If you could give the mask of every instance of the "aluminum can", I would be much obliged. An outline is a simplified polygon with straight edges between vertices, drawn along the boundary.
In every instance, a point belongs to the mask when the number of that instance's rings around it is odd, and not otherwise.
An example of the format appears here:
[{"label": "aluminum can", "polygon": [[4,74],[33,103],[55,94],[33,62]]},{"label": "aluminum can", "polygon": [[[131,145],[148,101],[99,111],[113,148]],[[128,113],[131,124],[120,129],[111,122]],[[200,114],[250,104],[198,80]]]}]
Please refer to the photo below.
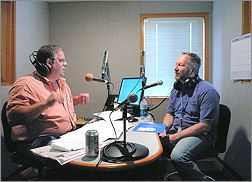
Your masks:
[{"label": "aluminum can", "polygon": [[91,157],[97,157],[99,154],[99,136],[97,130],[88,130],[86,133],[85,138],[86,136],[86,156]]}]

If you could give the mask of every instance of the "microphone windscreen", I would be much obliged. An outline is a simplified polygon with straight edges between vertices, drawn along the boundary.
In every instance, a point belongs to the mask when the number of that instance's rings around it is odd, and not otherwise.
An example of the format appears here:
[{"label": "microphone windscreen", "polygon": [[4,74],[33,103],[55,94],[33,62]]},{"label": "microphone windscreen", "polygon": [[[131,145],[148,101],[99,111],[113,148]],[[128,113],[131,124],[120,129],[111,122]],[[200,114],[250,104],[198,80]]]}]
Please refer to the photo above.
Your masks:
[{"label": "microphone windscreen", "polygon": [[138,97],[135,93],[132,93],[128,95],[128,100],[131,102],[129,103],[133,103],[137,101]]},{"label": "microphone windscreen", "polygon": [[162,85],[163,83],[162,79],[161,81],[160,79],[158,82],[158,85]]},{"label": "microphone windscreen", "polygon": [[93,79],[93,75],[91,73],[87,73],[85,76],[85,80],[88,82],[91,82]]}]

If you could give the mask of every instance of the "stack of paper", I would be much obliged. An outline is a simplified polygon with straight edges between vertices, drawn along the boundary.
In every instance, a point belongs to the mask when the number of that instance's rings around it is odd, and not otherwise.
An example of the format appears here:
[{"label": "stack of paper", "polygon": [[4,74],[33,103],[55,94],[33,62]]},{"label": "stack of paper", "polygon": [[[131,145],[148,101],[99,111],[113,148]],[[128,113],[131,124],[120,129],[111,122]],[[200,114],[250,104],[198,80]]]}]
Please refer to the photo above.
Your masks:
[{"label": "stack of paper", "polygon": [[[88,130],[92,130],[93,129],[98,131],[99,137],[99,144],[103,144],[106,140],[115,138],[119,138],[120,136],[123,132],[123,120],[119,120],[115,121],[115,119],[119,119],[122,118],[122,112],[120,111],[113,112],[111,115],[113,126],[112,125],[109,118],[109,115],[111,111],[106,111],[101,113],[97,114],[98,117],[100,117],[104,118],[104,120],[100,120],[86,125],[84,127],[80,128],[77,130],[73,131],[61,136],[59,139],[55,140],[52,141],[51,148],[64,151],[68,151],[81,149],[85,148],[85,135]],[[128,129],[133,126],[132,124],[128,123],[128,120],[126,123],[126,129]],[[114,130],[113,128],[114,125]]]},{"label": "stack of paper", "polygon": [[85,155],[86,153],[85,149],[83,149],[72,151],[67,151],[69,152],[56,150],[51,149],[51,146],[47,145],[49,146],[45,146],[37,148],[31,149],[32,152],[37,154],[43,157],[50,158],[55,160],[59,162],[59,164],[63,165],[75,159]]},{"label": "stack of paper", "polygon": [[[33,149],[31,151],[41,156],[53,159],[57,161],[62,165],[63,165],[74,159],[86,155],[85,148],[85,135],[88,130],[94,129],[98,131],[99,137],[99,147],[101,148],[112,141],[105,141],[111,138],[119,138],[123,131],[123,120],[117,120],[122,118],[122,112],[120,111],[113,112],[109,111],[104,112],[96,113],[94,115],[100,118],[104,118],[101,120],[92,120],[96,121],[88,124],[83,127],[76,130],[63,135],[58,139],[52,141],[51,145],[41,147]],[[127,122],[126,123],[126,129],[135,126]],[[112,122],[115,129],[115,132],[113,128],[111,123]],[[110,118],[112,121],[110,123]],[[115,133],[116,130],[116,135]]]}]

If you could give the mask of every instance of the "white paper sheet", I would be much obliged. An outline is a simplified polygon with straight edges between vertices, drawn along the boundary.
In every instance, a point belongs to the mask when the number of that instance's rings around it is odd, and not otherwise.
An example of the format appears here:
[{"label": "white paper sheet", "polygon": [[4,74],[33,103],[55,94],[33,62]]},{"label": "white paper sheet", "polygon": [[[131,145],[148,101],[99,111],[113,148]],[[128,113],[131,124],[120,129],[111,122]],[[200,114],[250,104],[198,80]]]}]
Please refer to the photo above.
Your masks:
[{"label": "white paper sheet", "polygon": [[[111,114],[113,119],[112,122],[116,132],[116,136],[112,126],[110,120],[108,116],[111,111],[106,111],[95,115],[99,117],[106,119],[107,120],[92,120],[92,122],[87,124],[84,126],[74,131],[69,132],[62,136],[58,139],[52,141],[51,145],[46,146],[33,149],[31,151],[43,157],[50,158],[58,161],[61,165],[65,164],[74,159],[86,155],[85,148],[86,143],[85,138],[86,131],[93,129],[97,130],[99,135],[99,149],[112,142],[112,141],[107,139],[119,138],[123,132],[123,120],[116,120],[122,118],[122,112],[120,111]],[[126,121],[126,129],[135,126]]]},{"label": "white paper sheet", "polygon": [[31,149],[32,152],[36,154],[46,158],[50,158],[59,162],[59,164],[63,165],[77,158],[85,155],[86,154],[85,149],[76,150],[74,151],[69,151],[67,152],[51,149],[51,146],[47,145],[49,146],[38,147],[40,148]]},{"label": "white paper sheet", "polygon": [[[88,130],[90,130],[94,129],[98,131],[99,137],[99,144],[103,144],[106,140],[111,139],[119,138],[120,136],[123,132],[123,120],[112,121],[113,125],[112,127],[112,125],[110,121],[100,120],[99,121],[88,124],[83,127],[78,129],[78,130],[73,131],[61,136],[59,139],[53,140],[51,145],[52,149],[56,149],[64,151],[68,151],[81,149],[85,148],[85,143],[86,143],[85,139],[85,135]],[[126,128],[127,130],[134,125],[127,122],[126,123]],[[115,133],[113,127],[115,128],[116,134]]]},{"label": "white paper sheet", "polygon": [[234,38],[231,42],[231,67],[230,76],[232,80],[238,80],[251,79],[251,34],[247,34],[240,37]]}]

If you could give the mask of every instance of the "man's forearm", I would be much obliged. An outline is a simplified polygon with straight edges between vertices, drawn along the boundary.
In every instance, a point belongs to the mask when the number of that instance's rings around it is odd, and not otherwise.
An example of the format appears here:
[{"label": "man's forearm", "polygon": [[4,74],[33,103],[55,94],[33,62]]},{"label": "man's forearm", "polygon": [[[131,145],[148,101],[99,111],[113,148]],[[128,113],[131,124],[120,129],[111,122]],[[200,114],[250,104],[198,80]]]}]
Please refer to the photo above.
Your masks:
[{"label": "man's forearm", "polygon": [[18,107],[10,113],[9,117],[11,121],[11,125],[15,125],[24,124],[30,123],[40,116],[41,113],[48,107],[48,103],[45,101],[42,102],[27,106],[20,106]]},{"label": "man's forearm", "polygon": [[167,125],[166,126],[166,131],[170,128],[173,122],[173,116],[171,114],[167,113],[166,114],[163,120],[163,124]]},{"label": "man's forearm", "polygon": [[185,137],[189,136],[193,136],[201,134],[207,132],[211,129],[211,125],[203,122],[199,122],[201,123],[198,123],[181,131],[181,132],[176,133],[171,136],[172,140],[178,140]]}]

